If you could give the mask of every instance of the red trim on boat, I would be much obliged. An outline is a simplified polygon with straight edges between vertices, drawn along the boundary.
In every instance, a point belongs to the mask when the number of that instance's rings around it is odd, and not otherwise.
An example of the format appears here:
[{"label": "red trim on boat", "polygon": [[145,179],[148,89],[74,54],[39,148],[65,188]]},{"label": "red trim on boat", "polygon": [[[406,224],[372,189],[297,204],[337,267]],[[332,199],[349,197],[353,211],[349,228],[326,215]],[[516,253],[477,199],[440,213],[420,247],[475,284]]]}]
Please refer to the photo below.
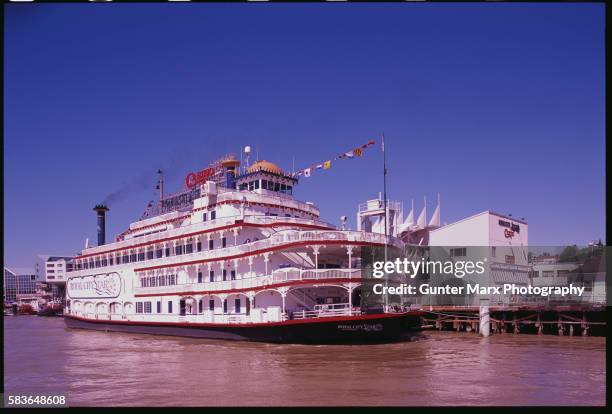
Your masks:
[{"label": "red trim on boat", "polygon": [[63,317],[92,323],[107,324],[138,325],[159,326],[200,327],[236,327],[253,328],[265,326],[295,325],[300,324],[311,324],[331,322],[347,322],[359,320],[366,320],[392,318],[406,316],[421,316],[426,312],[420,311],[411,311],[399,313],[387,313],[329,317],[290,320],[275,322],[241,323],[207,323],[185,322],[153,322],[137,321],[89,319],[72,315],[65,315]]}]

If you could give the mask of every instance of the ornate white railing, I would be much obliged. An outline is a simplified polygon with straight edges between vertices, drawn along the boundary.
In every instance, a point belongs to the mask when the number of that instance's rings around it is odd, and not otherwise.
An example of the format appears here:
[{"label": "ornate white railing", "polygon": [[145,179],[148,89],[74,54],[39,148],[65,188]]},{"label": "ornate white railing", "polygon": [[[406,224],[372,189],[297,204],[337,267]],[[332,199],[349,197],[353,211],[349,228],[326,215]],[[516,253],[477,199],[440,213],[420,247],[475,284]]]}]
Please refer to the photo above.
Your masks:
[{"label": "ornate white railing", "polygon": [[307,310],[292,312],[292,319],[299,319],[318,318],[335,316],[352,315],[357,315],[361,314],[361,310],[358,308],[351,308],[348,303],[339,303],[335,304],[316,305],[314,310],[306,311]]},{"label": "ornate white railing", "polygon": [[[333,224],[317,220],[290,217],[276,216],[246,215],[243,217],[239,215],[224,217],[193,224],[184,225],[178,228],[168,230],[143,236],[132,238],[106,245],[93,247],[83,251],[84,255],[98,254],[103,255],[105,251],[112,250],[138,248],[133,246],[142,244],[153,243],[157,242],[164,243],[164,239],[172,238],[233,224],[238,220],[243,219],[244,223],[263,224],[269,224],[275,222],[285,222],[299,224],[313,224],[323,226],[327,226],[331,229],[336,228]],[[75,260],[80,259],[76,256]]]},{"label": "ornate white railing", "polygon": [[167,286],[145,287],[136,287],[134,292],[138,295],[147,294],[174,293],[181,294],[189,292],[208,291],[221,291],[239,289],[256,289],[284,282],[306,280],[320,280],[342,278],[355,279],[356,282],[361,279],[361,269],[308,269],[286,268],[273,271],[271,275],[252,277],[234,280],[194,283],[190,283]]},{"label": "ornate white railing", "polygon": [[281,205],[285,207],[297,209],[305,211],[315,215],[319,217],[319,209],[313,205],[296,200],[291,195],[269,194],[260,194],[250,191],[236,191],[234,190],[226,192],[221,192],[217,197],[217,203],[229,200],[237,200],[242,201],[243,197],[247,203],[266,203],[268,204],[273,203]]},{"label": "ornate white railing", "polygon": [[360,243],[359,242],[382,244],[386,243],[401,246],[401,241],[396,238],[380,234],[352,231],[339,231],[315,230],[311,231],[291,230],[282,230],[265,239],[244,244],[222,248],[166,257],[139,262],[135,265],[137,270],[143,272],[155,270],[147,268],[162,266],[176,268],[185,266],[194,261],[208,261],[216,259],[232,258],[238,256],[256,252],[274,247],[279,247],[293,243],[302,241],[325,244],[326,242],[343,241]]},{"label": "ornate white railing", "polygon": [[340,304],[317,305],[314,310],[293,312],[289,315],[285,313],[281,313],[279,309],[275,312],[260,308],[251,309],[250,314],[242,313],[228,313],[226,314],[207,311],[197,314],[185,314],[147,313],[113,314],[103,313],[99,314],[90,312],[71,312],[72,315],[92,320],[105,321],[121,321],[158,323],[201,323],[234,324],[278,322],[290,319],[300,319],[321,318],[337,316],[359,315],[362,311],[358,308],[350,308],[348,303],[338,303]]}]

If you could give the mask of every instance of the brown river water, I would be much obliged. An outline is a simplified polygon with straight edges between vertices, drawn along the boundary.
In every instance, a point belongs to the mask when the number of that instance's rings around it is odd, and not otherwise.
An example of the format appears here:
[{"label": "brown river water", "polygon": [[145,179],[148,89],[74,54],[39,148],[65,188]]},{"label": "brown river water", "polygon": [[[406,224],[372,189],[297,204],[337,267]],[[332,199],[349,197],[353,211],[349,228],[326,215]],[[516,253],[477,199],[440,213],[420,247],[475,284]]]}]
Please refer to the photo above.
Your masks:
[{"label": "brown river water", "polygon": [[33,316],[6,316],[4,320],[4,392],[8,395],[66,395],[70,406],[194,406],[257,405],[261,406],[368,405],[605,405],[605,337],[567,337],[505,334],[483,338],[471,333],[425,331],[421,340],[394,344],[341,346],[283,345],[196,339],[66,329],[62,318],[48,318]]}]

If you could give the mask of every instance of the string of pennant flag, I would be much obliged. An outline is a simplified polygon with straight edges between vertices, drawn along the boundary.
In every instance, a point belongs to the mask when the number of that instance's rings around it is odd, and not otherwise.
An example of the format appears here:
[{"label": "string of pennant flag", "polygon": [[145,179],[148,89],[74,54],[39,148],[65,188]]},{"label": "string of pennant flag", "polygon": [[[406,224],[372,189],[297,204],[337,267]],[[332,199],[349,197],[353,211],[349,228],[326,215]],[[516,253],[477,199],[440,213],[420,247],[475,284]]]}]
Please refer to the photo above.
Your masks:
[{"label": "string of pennant flag", "polygon": [[309,167],[288,174],[293,177],[310,177],[313,172],[317,170],[331,169],[332,162],[343,159],[350,159],[362,156],[364,150],[375,144],[375,140],[371,140],[366,143],[347,152],[342,153],[332,158],[320,163],[314,164]]}]

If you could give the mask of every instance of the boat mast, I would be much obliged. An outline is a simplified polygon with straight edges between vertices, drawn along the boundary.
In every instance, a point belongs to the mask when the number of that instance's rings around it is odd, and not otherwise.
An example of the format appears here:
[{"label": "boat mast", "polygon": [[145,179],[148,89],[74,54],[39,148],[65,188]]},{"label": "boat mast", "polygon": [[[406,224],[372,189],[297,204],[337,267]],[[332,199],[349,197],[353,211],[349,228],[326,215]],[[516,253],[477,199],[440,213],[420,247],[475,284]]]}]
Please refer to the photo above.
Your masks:
[{"label": "boat mast", "polygon": [[[388,234],[387,215],[387,183],[386,179],[387,175],[386,160],[385,146],[384,139],[384,133],[383,131],[381,142],[383,157],[383,197],[384,219],[384,231],[385,235],[384,242],[384,259],[386,264],[388,258],[387,245],[388,243],[387,238]],[[388,310],[388,294],[385,294],[385,312],[389,311]],[[388,284],[388,279],[389,278],[385,277],[385,286],[389,285]]]},{"label": "boat mast", "polygon": [[387,178],[386,158],[384,140],[384,132],[382,135],[382,142],[383,164],[383,196],[384,216],[384,220],[385,242],[386,244],[386,239],[388,234],[387,215],[387,187],[386,176]]}]

